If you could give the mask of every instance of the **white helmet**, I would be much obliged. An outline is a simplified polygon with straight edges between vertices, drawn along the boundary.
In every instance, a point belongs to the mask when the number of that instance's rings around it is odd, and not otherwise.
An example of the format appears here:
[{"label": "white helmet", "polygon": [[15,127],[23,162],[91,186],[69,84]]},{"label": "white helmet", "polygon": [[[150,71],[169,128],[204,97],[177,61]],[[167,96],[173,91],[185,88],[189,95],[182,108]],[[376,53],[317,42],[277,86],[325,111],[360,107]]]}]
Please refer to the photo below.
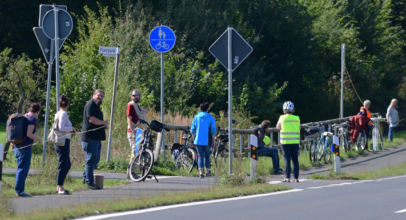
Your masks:
[{"label": "white helmet", "polygon": [[288,112],[292,113],[294,110],[294,104],[290,101],[286,101],[283,105],[283,110],[284,112]]}]

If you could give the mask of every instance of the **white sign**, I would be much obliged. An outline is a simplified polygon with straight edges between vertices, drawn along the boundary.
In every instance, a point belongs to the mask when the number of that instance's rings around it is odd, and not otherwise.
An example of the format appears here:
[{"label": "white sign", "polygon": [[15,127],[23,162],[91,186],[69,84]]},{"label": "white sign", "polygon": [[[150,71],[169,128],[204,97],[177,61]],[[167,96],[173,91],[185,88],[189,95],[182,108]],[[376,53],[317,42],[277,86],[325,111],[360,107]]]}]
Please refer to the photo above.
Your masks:
[{"label": "white sign", "polygon": [[115,57],[117,55],[115,54],[119,54],[119,47],[105,47],[99,46],[99,53],[103,54],[103,56]]},{"label": "white sign", "polygon": [[250,145],[252,145],[256,147],[258,147],[258,140],[256,136],[254,135],[250,135]]}]

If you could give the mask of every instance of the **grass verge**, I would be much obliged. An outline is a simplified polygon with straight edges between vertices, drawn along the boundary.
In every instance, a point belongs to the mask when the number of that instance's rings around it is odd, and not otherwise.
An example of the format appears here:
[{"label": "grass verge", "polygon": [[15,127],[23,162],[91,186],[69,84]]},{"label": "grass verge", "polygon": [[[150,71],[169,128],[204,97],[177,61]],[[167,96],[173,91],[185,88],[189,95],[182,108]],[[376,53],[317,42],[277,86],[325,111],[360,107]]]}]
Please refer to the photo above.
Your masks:
[{"label": "grass verge", "polygon": [[406,163],[402,163],[404,164],[399,164],[394,166],[388,167],[378,170],[353,173],[346,173],[336,174],[333,172],[328,173],[330,174],[315,174],[310,177],[310,179],[334,180],[341,180],[345,179],[358,180],[363,180],[380,178],[385,177],[404,175],[406,174]]},{"label": "grass verge", "polygon": [[267,193],[292,189],[290,186],[263,184],[249,184],[251,185],[233,186],[235,187],[225,186],[216,186],[211,188],[194,191],[170,193],[138,197],[136,199],[132,198],[120,199],[112,201],[106,201],[94,202],[86,204],[80,204],[54,209],[31,211],[27,213],[15,214],[9,209],[5,212],[0,212],[0,219],[25,219],[41,220],[46,219],[50,220],[69,219],[77,218],[83,216],[99,214],[103,214],[120,211],[135,210],[160,206],[184,203],[191,202],[225,198],[242,196]]},{"label": "grass verge", "polygon": [[[56,174],[54,179],[50,181],[45,181],[40,179],[44,176],[42,175],[28,175],[25,186],[25,192],[26,192],[32,195],[48,195],[55,194],[56,186]],[[11,198],[15,197],[15,174],[3,173],[2,190],[2,198]],[[64,186],[66,190],[73,192],[81,190],[87,190],[87,185],[82,183],[82,179],[78,178],[73,178],[68,176],[65,182]],[[123,185],[130,182],[125,180],[104,180],[104,186],[107,187]]]}]

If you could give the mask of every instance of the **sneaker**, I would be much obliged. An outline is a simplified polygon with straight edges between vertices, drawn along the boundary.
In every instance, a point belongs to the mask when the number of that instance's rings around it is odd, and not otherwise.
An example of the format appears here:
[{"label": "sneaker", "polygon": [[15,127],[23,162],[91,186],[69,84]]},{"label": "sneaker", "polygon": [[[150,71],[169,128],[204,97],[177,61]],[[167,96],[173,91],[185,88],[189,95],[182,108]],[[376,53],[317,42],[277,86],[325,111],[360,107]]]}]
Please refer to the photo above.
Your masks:
[{"label": "sneaker", "polygon": [[209,172],[205,174],[207,178],[208,177],[212,175],[211,170],[210,169]]},{"label": "sneaker", "polygon": [[283,172],[284,173],[285,172],[284,169],[280,168],[279,169],[278,168],[279,172]]},{"label": "sneaker", "polygon": [[204,175],[202,173],[200,176],[200,179],[203,179],[204,177]]},{"label": "sneaker", "polygon": [[94,183],[90,184],[89,182],[88,187],[89,189],[94,190],[99,190],[100,188],[96,185]]},{"label": "sneaker", "polygon": [[21,193],[16,193],[16,196],[23,197],[32,197],[32,196],[24,192],[19,192]]}]

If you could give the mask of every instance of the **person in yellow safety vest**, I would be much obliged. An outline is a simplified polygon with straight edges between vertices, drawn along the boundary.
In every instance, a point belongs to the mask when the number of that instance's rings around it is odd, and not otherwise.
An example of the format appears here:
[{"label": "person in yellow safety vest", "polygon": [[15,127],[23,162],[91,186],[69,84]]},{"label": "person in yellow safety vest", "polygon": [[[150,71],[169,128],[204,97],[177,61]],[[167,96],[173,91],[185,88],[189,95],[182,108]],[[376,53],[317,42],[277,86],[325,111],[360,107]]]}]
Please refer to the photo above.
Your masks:
[{"label": "person in yellow safety vest", "polygon": [[285,174],[285,178],[282,182],[290,182],[291,166],[290,160],[293,162],[293,174],[295,179],[294,182],[299,182],[299,162],[298,158],[299,154],[300,134],[300,120],[299,116],[293,115],[294,110],[294,104],[290,101],[286,101],[283,105],[283,109],[284,115],[280,116],[279,120],[277,124],[276,128],[280,130],[280,142],[282,145],[282,153],[284,158]]}]

